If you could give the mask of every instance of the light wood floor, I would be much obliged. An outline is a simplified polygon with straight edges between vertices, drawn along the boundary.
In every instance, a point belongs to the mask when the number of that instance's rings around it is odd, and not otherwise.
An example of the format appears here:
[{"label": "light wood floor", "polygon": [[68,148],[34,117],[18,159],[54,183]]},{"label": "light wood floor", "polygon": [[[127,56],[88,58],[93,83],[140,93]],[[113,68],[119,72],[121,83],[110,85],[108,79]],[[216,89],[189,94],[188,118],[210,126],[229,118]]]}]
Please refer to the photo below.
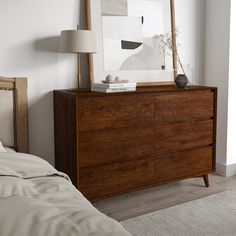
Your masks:
[{"label": "light wood floor", "polygon": [[204,197],[210,195],[221,192],[227,190],[236,189],[236,176],[227,178],[223,177],[214,174],[209,176],[210,183],[210,187],[206,189],[202,178],[189,179],[175,183],[152,188],[119,196],[94,203],[94,206],[102,212],[111,217],[119,221],[125,220],[134,217],[158,210],[166,208]]}]

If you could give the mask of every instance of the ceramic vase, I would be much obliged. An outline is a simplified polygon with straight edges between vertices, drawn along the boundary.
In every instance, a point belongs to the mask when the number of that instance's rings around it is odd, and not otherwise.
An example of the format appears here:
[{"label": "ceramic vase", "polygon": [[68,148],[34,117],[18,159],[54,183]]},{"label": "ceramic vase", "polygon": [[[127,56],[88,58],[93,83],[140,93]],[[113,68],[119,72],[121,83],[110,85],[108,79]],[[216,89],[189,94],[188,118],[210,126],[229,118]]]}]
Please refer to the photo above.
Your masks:
[{"label": "ceramic vase", "polygon": [[177,87],[180,88],[184,88],[186,87],[188,83],[188,79],[186,75],[184,74],[179,74],[175,79],[175,81],[174,81]]}]

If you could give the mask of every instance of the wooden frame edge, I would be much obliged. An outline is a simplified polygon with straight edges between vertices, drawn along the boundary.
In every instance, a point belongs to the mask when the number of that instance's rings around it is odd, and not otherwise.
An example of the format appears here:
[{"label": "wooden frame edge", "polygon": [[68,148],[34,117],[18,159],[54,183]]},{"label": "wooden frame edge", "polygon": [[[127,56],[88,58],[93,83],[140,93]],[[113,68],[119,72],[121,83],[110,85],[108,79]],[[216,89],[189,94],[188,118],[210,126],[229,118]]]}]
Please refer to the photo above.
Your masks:
[{"label": "wooden frame edge", "polygon": [[[94,75],[93,58],[93,54],[88,54],[87,59],[88,57],[88,62],[89,72],[88,70],[89,78],[89,85],[90,89],[94,82]],[[91,4],[90,0],[86,0],[86,20],[87,28],[88,30],[92,30],[92,25],[91,20],[92,22],[91,15]]]},{"label": "wooden frame edge", "polygon": [[28,123],[28,106],[27,85],[27,78],[15,78],[15,119],[16,117],[15,124],[15,135],[16,149],[18,152],[29,153]]},{"label": "wooden frame edge", "polygon": [[13,117],[14,115],[14,148],[19,152],[28,153],[29,151],[28,125],[28,106],[27,85],[27,78],[12,78],[0,77],[0,89],[5,90],[12,90],[14,95],[13,100],[14,112]]},{"label": "wooden frame edge", "polygon": [[[176,35],[176,28],[175,9],[175,0],[170,0],[170,4],[171,24],[172,44],[172,55],[173,61],[174,79],[177,75],[177,54]],[[94,55],[90,54],[86,57],[88,58],[88,62],[89,72],[88,70],[89,78],[89,84],[91,90],[91,87],[94,82],[94,73],[93,60],[93,56]],[[91,4],[90,0],[86,0],[86,20],[87,30],[92,30],[92,25],[91,20],[92,22],[91,15]],[[171,81],[169,82],[141,82],[137,83],[138,88],[139,87],[148,86],[167,85],[172,85],[175,83]]]},{"label": "wooden frame edge", "polygon": [[0,87],[1,89],[12,90],[15,88],[15,79],[11,78],[0,77]]},{"label": "wooden frame edge", "polygon": [[176,42],[177,44],[176,33],[176,25],[175,8],[175,0],[170,0],[171,19],[171,25],[172,41],[172,52],[173,64],[174,74],[174,78],[176,78],[177,74],[177,46]]}]

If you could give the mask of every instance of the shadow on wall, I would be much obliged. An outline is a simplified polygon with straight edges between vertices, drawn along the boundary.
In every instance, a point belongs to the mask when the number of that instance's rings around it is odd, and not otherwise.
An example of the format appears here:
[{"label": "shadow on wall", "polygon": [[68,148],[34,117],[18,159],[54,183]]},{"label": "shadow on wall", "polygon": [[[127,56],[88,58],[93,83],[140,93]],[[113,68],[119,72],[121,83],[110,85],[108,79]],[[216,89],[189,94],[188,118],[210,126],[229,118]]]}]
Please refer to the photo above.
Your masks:
[{"label": "shadow on wall", "polygon": [[[45,66],[54,65],[56,60],[57,63],[68,60],[68,55],[64,55],[59,52],[59,42],[60,36],[55,36],[53,37],[45,38],[32,41],[26,41],[9,47],[8,52],[4,57],[4,59],[0,65],[7,71],[17,71],[19,76],[25,76],[29,77],[30,73],[36,68],[32,65],[36,64],[38,68],[42,68]],[[11,76],[16,76],[16,74],[12,74]]]},{"label": "shadow on wall", "polygon": [[[35,74],[27,73],[29,74],[24,73],[29,79],[30,96],[29,109],[29,125],[30,147],[30,153],[32,153],[46,159],[48,161],[54,166],[54,137],[53,92],[48,90],[59,88],[64,83],[57,84],[57,80],[58,78],[56,73],[59,73],[60,77],[67,79],[72,77],[76,78],[76,71],[72,71],[74,67],[71,62],[75,55],[60,53],[60,37],[59,36],[55,36],[44,38],[40,38],[35,41],[27,42],[27,45],[23,45],[21,49],[26,58],[20,62],[21,71],[27,71],[31,68],[25,68],[27,64],[31,64],[29,60],[35,59],[36,68],[43,68]],[[82,83],[83,87],[88,87],[88,60],[86,55],[82,55],[81,62],[81,69]],[[78,21],[81,29],[85,29],[86,21],[85,1],[80,1],[78,12]],[[58,65],[63,61],[64,62],[70,61],[69,65],[65,62],[63,70],[59,67],[55,70],[50,72],[56,77],[50,77],[49,72],[45,71],[44,67],[50,68],[50,64],[55,64],[56,61]],[[16,61],[16,66],[18,66],[19,57]],[[45,78],[47,81],[47,85],[45,85]],[[72,28],[76,29],[76,24]],[[67,30],[63,28],[59,30]],[[14,54],[14,48],[12,52]],[[25,63],[25,65],[21,64]]]},{"label": "shadow on wall", "polygon": [[[8,49],[7,53],[5,53],[4,59],[1,64],[1,67],[5,69],[7,71],[18,71],[18,73],[22,71],[23,76],[29,76],[25,72],[29,73],[30,68],[29,64],[30,66],[32,63],[32,55],[34,58],[35,54],[34,47],[34,43],[31,39],[30,41],[27,41],[15,44],[16,45],[11,45]],[[16,76],[14,73],[12,76]]]},{"label": "shadow on wall", "polygon": [[[64,59],[64,60],[68,59],[68,56],[73,54],[69,53],[67,53],[61,52],[60,47],[60,36],[52,36],[54,37],[43,38],[35,41],[35,51],[39,52],[50,53],[59,53],[64,56],[61,56],[59,57]],[[85,54],[81,54],[81,63],[82,87],[86,88],[89,86],[88,71],[88,56]]]},{"label": "shadow on wall", "polygon": [[[34,153],[36,155],[43,157],[48,157],[47,161],[54,165],[54,138],[53,105],[53,92],[48,92],[50,93],[45,94],[29,104],[29,125],[30,147],[30,153]],[[32,151],[31,147],[35,147]]]},{"label": "shadow on wall", "polygon": [[36,39],[35,46],[35,50],[38,51],[44,51],[57,53],[60,52],[60,36],[53,36],[55,37],[50,37],[37,40]]}]

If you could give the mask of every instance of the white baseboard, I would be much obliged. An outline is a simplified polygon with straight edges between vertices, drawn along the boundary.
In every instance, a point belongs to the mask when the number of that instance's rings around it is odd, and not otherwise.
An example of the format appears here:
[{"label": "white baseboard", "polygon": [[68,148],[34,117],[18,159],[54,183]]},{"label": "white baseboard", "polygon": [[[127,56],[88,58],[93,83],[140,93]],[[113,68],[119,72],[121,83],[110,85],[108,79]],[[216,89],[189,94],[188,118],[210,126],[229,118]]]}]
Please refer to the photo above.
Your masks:
[{"label": "white baseboard", "polygon": [[227,165],[225,164],[220,163],[216,163],[216,173],[222,176],[226,177],[235,176],[236,174],[236,164]]}]

